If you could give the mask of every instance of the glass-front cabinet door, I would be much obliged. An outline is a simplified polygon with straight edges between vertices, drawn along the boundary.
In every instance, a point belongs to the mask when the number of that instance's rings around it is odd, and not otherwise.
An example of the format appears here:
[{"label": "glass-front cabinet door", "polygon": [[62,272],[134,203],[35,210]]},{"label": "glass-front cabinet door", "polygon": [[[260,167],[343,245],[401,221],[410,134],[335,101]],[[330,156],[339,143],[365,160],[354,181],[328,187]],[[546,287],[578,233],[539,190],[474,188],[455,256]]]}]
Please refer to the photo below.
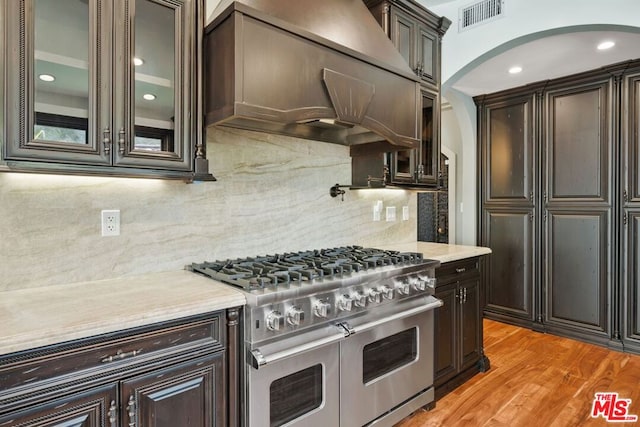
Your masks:
[{"label": "glass-front cabinet door", "polygon": [[417,179],[420,184],[427,184],[436,185],[438,181],[440,154],[440,148],[439,125],[440,121],[439,114],[440,110],[438,93],[423,87],[421,91],[422,98],[421,115],[421,133],[419,137],[421,141],[417,171]]},{"label": "glass-front cabinet door", "polygon": [[397,184],[404,184],[436,186],[438,182],[440,146],[439,129],[439,98],[438,93],[422,86],[421,92],[420,135],[419,134],[420,144],[419,148],[411,150],[402,150],[390,154],[391,174],[391,182]]},{"label": "glass-front cabinet door", "polygon": [[191,156],[190,143],[196,135],[191,133],[190,113],[194,107],[191,88],[192,80],[191,75],[195,57],[191,47],[192,37],[183,36],[190,33],[194,16],[193,2],[186,0],[130,0],[118,2],[115,14],[116,22],[124,22],[124,31],[116,32],[116,84],[123,89],[115,93],[115,111],[114,124],[116,144],[115,161],[117,165],[188,170],[191,166]]},{"label": "glass-front cabinet door", "polygon": [[13,160],[55,170],[57,165],[66,165],[67,170],[96,172],[119,169],[135,176],[136,171],[153,170],[190,171],[193,162],[191,146],[196,138],[195,119],[194,84],[196,1],[186,0],[14,0],[3,3],[7,39],[6,44],[5,144],[4,156],[9,163]]},{"label": "glass-front cabinet door", "polygon": [[110,87],[110,2],[94,0],[24,0],[6,2],[7,12],[4,20],[7,27],[7,88],[5,108],[7,117],[6,125],[5,158],[10,159],[25,159],[86,164],[110,164],[109,154],[103,145],[103,130],[109,131]]}]

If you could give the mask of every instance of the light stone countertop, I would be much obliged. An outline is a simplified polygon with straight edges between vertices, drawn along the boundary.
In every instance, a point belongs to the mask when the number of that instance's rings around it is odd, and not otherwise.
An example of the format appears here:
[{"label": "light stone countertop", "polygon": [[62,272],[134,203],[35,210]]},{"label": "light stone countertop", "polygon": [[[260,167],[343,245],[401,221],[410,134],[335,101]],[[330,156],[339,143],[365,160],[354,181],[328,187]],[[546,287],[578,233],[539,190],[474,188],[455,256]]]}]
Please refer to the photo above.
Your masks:
[{"label": "light stone countertop", "polygon": [[[231,287],[188,271],[181,270],[121,278],[0,292],[0,355],[36,348],[44,346],[121,330],[244,305],[246,301],[244,295]],[[425,259],[434,259],[443,263],[492,253],[489,248],[483,247],[420,242],[376,246],[380,249],[422,253]]]},{"label": "light stone countertop", "polygon": [[121,278],[11,291],[0,292],[0,355],[131,328],[244,305],[245,295],[231,287],[188,271],[181,270]]},{"label": "light stone countertop", "polygon": [[491,253],[491,249],[487,247],[447,244],[426,242],[418,242],[395,244],[386,245],[377,247],[380,249],[393,250],[404,252],[415,252],[422,253],[424,258],[437,260],[443,263],[489,254]]}]

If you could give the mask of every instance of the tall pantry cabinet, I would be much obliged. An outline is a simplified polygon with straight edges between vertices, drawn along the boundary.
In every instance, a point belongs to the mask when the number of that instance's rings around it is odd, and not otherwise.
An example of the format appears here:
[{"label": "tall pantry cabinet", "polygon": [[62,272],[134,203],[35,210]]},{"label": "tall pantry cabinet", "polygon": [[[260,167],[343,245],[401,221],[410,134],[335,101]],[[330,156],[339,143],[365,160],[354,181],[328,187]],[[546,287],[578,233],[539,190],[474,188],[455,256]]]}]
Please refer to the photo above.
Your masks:
[{"label": "tall pantry cabinet", "polygon": [[622,213],[624,226],[622,239],[624,258],[621,292],[623,304],[621,308],[622,314],[623,336],[625,347],[636,353],[640,353],[640,216],[640,65],[625,74],[622,84],[622,108],[628,113],[621,117],[621,135],[624,142],[623,149],[623,183]]},{"label": "tall pantry cabinet", "polygon": [[638,352],[640,348],[640,326],[638,288],[640,269],[638,230],[640,223],[640,157],[637,152],[640,93],[640,61],[617,64],[593,71],[475,98],[478,109],[480,192],[480,244],[492,248],[484,312],[487,317],[620,349]]}]

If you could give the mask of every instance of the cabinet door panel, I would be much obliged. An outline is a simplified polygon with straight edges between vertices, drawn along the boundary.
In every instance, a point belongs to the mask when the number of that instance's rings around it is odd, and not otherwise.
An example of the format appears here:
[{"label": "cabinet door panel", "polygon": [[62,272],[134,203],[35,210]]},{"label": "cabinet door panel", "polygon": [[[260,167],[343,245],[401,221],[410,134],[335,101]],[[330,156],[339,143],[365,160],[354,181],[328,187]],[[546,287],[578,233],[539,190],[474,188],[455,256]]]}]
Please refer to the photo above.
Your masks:
[{"label": "cabinet door panel", "polygon": [[44,405],[34,407],[24,411],[0,416],[0,425],[4,426],[21,427],[116,427],[117,392],[115,384],[105,386],[58,399]]},{"label": "cabinet door panel", "polygon": [[112,134],[109,123],[110,53],[110,3],[98,0],[24,0],[8,2],[8,53],[7,86],[7,142],[4,155],[10,160],[44,160],[97,165],[110,163],[109,147],[102,142]]},{"label": "cabinet door panel", "polygon": [[440,101],[437,93],[422,87],[421,94],[420,148],[411,150],[402,150],[390,154],[391,172],[391,182],[401,184],[414,184],[435,186],[438,180],[440,156],[440,132],[439,128],[440,118]]},{"label": "cabinet door panel", "polygon": [[[141,426],[169,427],[182,426],[206,427],[223,426],[225,418],[223,410],[224,405],[223,354],[217,354],[191,362],[156,371],[123,382],[121,387],[123,407],[121,421],[124,425],[134,422]],[[220,408],[219,413],[215,412],[214,408]]]},{"label": "cabinet door panel", "polygon": [[440,112],[440,100],[437,93],[423,88],[421,91],[422,102],[421,111],[421,143],[419,152],[418,179],[420,183],[436,185],[439,173],[440,151],[440,138],[439,134]]},{"label": "cabinet door panel", "polygon": [[435,84],[438,82],[437,67],[434,65],[438,63],[438,35],[424,27],[419,27],[418,50],[418,64],[420,71],[420,77],[426,79]]},{"label": "cabinet door panel", "polygon": [[606,211],[577,211],[549,211],[548,215],[546,235],[545,271],[547,300],[546,318],[548,323],[571,325],[598,332],[607,332],[609,274],[611,266],[609,248],[610,228],[610,214]]},{"label": "cabinet door panel", "polygon": [[444,383],[456,374],[458,369],[457,347],[457,312],[456,305],[458,301],[457,297],[456,282],[450,285],[444,286],[436,290],[435,297],[443,301],[444,305],[438,308],[435,313],[435,321],[434,325],[435,335],[434,374],[434,384],[437,386]]},{"label": "cabinet door panel", "polygon": [[611,164],[611,132],[609,120],[611,113],[609,80],[598,84],[549,93],[547,98],[548,122],[546,126],[547,138],[547,190],[549,203],[576,200],[595,202],[608,202]]},{"label": "cabinet door panel", "polygon": [[462,303],[460,304],[461,314],[460,324],[461,328],[461,371],[467,368],[478,362],[482,345],[480,335],[480,327],[478,323],[481,321],[480,308],[480,291],[479,280],[473,280],[459,283],[459,294],[462,299]]},{"label": "cabinet door panel", "polygon": [[496,209],[491,210],[485,209],[484,216],[483,245],[491,248],[489,280],[486,287],[486,310],[500,312],[524,319],[534,320],[532,299],[533,291],[533,255],[534,251],[533,234],[533,209],[500,210]]},{"label": "cabinet door panel", "polygon": [[[193,23],[195,19],[195,1],[183,0],[169,2],[157,0],[132,0],[120,2],[116,10],[117,20],[125,23],[126,30],[116,33],[117,62],[116,67],[116,82],[121,90],[115,91],[114,126],[117,133],[117,149],[115,153],[115,164],[123,166],[163,168],[175,170],[190,170],[192,161],[190,145],[194,139],[191,123],[192,111],[196,110],[192,97],[192,85],[191,72],[195,55],[193,44]],[[134,58],[139,60],[136,65]]]},{"label": "cabinet door panel", "polygon": [[628,172],[626,189],[628,189],[629,197],[631,203],[640,203],[640,100],[640,73],[635,73],[625,78],[624,85],[625,102],[628,112],[626,126],[622,127],[623,136],[626,146],[626,156],[623,156],[627,163],[625,166]]},{"label": "cabinet door panel", "polygon": [[532,119],[532,102],[530,98],[523,98],[504,103],[500,103],[486,107],[484,112],[483,151],[485,170],[484,178],[485,196],[485,202],[500,202],[528,204],[532,204],[534,178],[533,174]]},{"label": "cabinet door panel", "polygon": [[392,8],[390,16],[391,25],[390,26],[391,32],[390,37],[397,49],[412,69],[415,69],[415,46],[416,24],[414,20],[408,16],[394,8]]},{"label": "cabinet door panel", "polygon": [[640,345],[640,212],[636,211],[627,211],[628,219],[628,225],[625,250],[626,257],[625,262],[627,269],[627,273],[625,279],[625,285],[626,305],[624,308],[626,314],[624,318],[626,327],[625,330],[625,339],[630,339],[636,342],[636,345]]}]

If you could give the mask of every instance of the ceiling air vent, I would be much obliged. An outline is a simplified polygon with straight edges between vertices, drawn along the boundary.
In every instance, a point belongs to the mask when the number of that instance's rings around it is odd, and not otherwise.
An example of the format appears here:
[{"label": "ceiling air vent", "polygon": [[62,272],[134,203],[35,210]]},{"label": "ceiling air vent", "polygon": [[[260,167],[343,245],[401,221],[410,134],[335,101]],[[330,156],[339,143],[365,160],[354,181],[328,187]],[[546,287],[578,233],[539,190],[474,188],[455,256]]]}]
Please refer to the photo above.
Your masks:
[{"label": "ceiling air vent", "polygon": [[483,0],[459,9],[459,32],[461,32],[478,25],[486,23],[502,17],[504,13],[504,0]]}]

